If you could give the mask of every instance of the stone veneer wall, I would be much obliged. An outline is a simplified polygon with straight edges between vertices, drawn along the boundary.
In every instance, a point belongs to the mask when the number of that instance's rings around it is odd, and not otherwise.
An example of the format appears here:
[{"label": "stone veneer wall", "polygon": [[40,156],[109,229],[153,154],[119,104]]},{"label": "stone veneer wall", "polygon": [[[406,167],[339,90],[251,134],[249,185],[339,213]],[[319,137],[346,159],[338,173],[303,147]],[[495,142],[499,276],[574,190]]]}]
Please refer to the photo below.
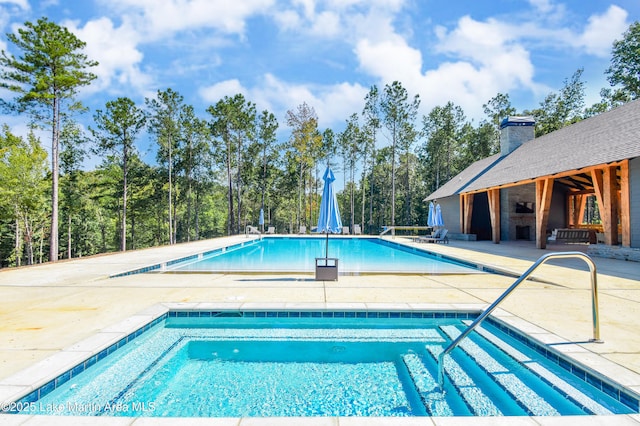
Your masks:
[{"label": "stone veneer wall", "polygon": [[612,246],[604,244],[593,244],[588,246],[587,253],[588,255],[613,259],[640,262],[640,248],[633,248],[617,246]]},{"label": "stone veneer wall", "polygon": [[516,213],[516,203],[531,203],[535,206],[535,184],[529,184],[516,187],[501,189],[500,201],[501,211],[500,215],[501,225],[501,240],[508,241],[513,241],[517,239],[517,227],[529,227],[529,231],[528,238],[523,238],[523,240],[535,241],[535,225],[536,227],[535,213]]}]

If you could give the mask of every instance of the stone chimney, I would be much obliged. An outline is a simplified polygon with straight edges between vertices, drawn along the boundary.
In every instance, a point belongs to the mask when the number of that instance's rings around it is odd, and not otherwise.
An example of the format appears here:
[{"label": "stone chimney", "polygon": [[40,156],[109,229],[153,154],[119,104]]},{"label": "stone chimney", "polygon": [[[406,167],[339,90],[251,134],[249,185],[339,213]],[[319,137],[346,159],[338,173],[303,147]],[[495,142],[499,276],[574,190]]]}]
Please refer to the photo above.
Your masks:
[{"label": "stone chimney", "polygon": [[506,118],[501,122],[500,129],[500,138],[501,156],[504,156],[510,153],[524,143],[535,138],[535,119],[530,116],[511,116]]}]

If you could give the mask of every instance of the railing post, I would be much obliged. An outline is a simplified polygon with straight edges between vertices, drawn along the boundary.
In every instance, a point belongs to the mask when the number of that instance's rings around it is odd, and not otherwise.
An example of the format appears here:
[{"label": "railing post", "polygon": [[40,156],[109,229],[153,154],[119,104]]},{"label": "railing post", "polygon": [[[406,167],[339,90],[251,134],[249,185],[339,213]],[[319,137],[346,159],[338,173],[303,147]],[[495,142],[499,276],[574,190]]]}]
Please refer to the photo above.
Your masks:
[{"label": "railing post", "polygon": [[444,369],[443,365],[444,357],[452,350],[478,326],[489,315],[496,309],[498,305],[518,287],[521,283],[527,279],[536,268],[550,259],[557,258],[582,258],[587,264],[589,268],[591,277],[592,308],[593,328],[593,337],[589,342],[600,343],[604,342],[600,339],[597,280],[596,266],[592,259],[587,255],[581,252],[557,252],[546,254],[542,256],[529,268],[502,294],[481,314],[455,339],[438,355],[438,383],[442,390],[444,383]]}]

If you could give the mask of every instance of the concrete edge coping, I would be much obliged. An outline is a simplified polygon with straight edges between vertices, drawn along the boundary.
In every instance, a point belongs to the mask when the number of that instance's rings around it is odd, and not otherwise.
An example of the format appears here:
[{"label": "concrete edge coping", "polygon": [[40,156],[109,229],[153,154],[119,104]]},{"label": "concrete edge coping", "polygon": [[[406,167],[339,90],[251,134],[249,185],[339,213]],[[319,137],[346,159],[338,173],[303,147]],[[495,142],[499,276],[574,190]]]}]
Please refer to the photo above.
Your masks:
[{"label": "concrete edge coping", "polygon": [[[150,323],[170,311],[227,310],[235,311],[266,310],[292,310],[387,311],[459,311],[480,312],[487,304],[370,303],[228,303],[206,302],[168,302],[153,305],[136,314],[106,328],[11,376],[0,381],[0,403],[2,407],[25,396],[86,360]],[[585,369],[616,382],[640,397],[640,374],[635,373],[585,348],[582,343],[572,343],[500,308],[491,314],[494,318],[519,331],[544,346],[549,346]],[[20,416],[20,423],[28,418],[39,418],[44,422],[50,416]],[[5,418],[16,420],[14,415],[0,413],[0,421]],[[631,420],[640,422],[640,415],[625,415]]]}]

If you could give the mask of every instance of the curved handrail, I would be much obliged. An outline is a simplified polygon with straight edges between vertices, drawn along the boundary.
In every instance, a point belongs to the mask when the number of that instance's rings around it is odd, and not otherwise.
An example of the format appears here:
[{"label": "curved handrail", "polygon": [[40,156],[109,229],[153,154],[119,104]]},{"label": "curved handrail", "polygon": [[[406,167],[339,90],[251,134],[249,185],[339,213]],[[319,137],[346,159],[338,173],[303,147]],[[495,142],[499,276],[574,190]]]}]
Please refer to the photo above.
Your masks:
[{"label": "curved handrail", "polygon": [[444,382],[443,359],[452,350],[488,316],[492,313],[505,298],[510,295],[512,291],[528,278],[535,269],[550,259],[559,258],[582,258],[588,264],[591,275],[592,308],[593,322],[593,338],[589,341],[599,343],[604,343],[600,338],[598,304],[597,279],[596,266],[592,259],[587,255],[581,252],[556,252],[543,255],[526,271],[488,308],[479,316],[443,351],[438,355],[438,382],[442,390]]}]

